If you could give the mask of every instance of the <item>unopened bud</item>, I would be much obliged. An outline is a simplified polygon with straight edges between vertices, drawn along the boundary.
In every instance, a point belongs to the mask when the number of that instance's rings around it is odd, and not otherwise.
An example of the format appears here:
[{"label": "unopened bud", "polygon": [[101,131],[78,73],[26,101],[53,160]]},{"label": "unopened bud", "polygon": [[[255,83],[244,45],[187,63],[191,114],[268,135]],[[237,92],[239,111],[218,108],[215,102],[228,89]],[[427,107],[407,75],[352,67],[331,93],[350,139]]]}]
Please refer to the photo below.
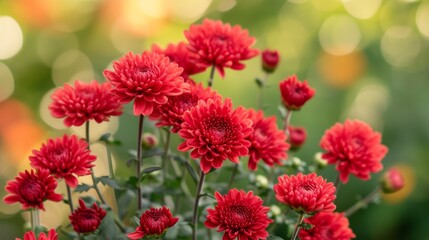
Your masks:
[{"label": "unopened bud", "polygon": [[147,150],[152,148],[158,146],[158,140],[156,136],[150,133],[144,133],[142,137],[142,147]]},{"label": "unopened bud", "polygon": [[257,175],[255,181],[256,179],[256,186],[262,188],[267,188],[269,185],[268,179],[265,176],[261,175]]},{"label": "unopened bud", "polygon": [[279,206],[275,205],[271,205],[270,207],[270,211],[273,217],[274,216],[279,216],[281,214],[281,210]]},{"label": "unopened bud", "polygon": [[276,69],[280,59],[278,52],[275,50],[267,50],[269,49],[262,51],[262,66],[264,71],[268,73],[272,73]]},{"label": "unopened bud", "polygon": [[299,148],[305,143],[307,136],[306,129],[303,127],[298,127],[290,126],[288,127],[289,133],[289,141],[293,150],[295,150]]},{"label": "unopened bud", "polygon": [[400,190],[404,187],[404,179],[401,173],[396,168],[392,168],[385,172],[384,174],[381,181],[381,186],[384,193],[392,193],[396,192]]},{"label": "unopened bud", "polygon": [[323,153],[319,152],[314,155],[314,161],[316,164],[318,168],[322,168],[326,167],[328,163],[327,160],[326,160],[322,158],[322,154]]}]

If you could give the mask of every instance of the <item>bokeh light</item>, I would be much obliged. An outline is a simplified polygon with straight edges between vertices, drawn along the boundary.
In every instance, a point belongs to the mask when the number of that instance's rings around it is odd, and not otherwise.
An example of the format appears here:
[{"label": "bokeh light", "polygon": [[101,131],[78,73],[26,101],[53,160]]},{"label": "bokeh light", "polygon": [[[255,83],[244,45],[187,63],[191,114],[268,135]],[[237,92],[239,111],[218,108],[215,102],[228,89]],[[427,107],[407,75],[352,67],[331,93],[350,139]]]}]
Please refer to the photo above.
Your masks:
[{"label": "bokeh light", "polygon": [[[110,117],[110,121],[104,121],[100,123],[98,123],[92,120],[90,122],[91,131],[90,132],[90,141],[95,141],[99,139],[103,134],[108,133],[115,134],[118,129],[119,125],[119,121],[118,117]],[[81,137],[81,138],[85,138],[85,126],[83,125],[78,127],[73,125],[70,129],[71,132]]]},{"label": "bokeh light", "polygon": [[381,48],[383,56],[387,62],[394,66],[399,67],[407,66],[413,63],[413,62],[417,57],[420,51],[421,47],[421,43],[419,38],[415,31],[411,28],[406,26],[395,26],[388,29],[385,33],[381,40]]},{"label": "bokeh light", "polygon": [[66,129],[66,127],[63,122],[63,119],[54,118],[51,114],[48,108],[52,101],[51,96],[55,90],[56,89],[51,89],[53,90],[48,91],[42,98],[40,103],[39,112],[41,118],[49,127],[60,130],[62,129]]},{"label": "bokeh light", "polygon": [[352,18],[345,15],[334,15],[325,20],[319,32],[319,39],[322,46],[325,51],[331,54],[336,55],[345,55],[350,53],[356,50],[361,39],[361,34],[357,24]]},{"label": "bokeh light", "polygon": [[23,35],[21,29],[19,25],[13,17],[7,16],[0,16],[0,60],[4,59],[8,59],[14,56],[21,50],[23,43]]},{"label": "bokeh light", "polygon": [[0,102],[6,99],[13,93],[14,87],[14,80],[13,75],[9,68],[4,64],[0,62]]},{"label": "bokeh light", "polygon": [[344,6],[348,13],[354,17],[361,19],[366,19],[370,18],[376,13],[380,6],[382,1],[380,0],[342,0],[342,2]]},{"label": "bokeh light", "polygon": [[37,52],[41,60],[48,66],[52,66],[55,60],[61,53],[71,49],[78,49],[78,41],[76,36],[72,33],[68,33],[60,32],[52,30],[45,30],[40,33],[37,39],[37,44],[36,46]]},{"label": "bokeh light", "polygon": [[52,66],[52,77],[53,81],[56,86],[61,86],[65,83],[74,81],[75,80],[81,80],[85,82],[89,82],[90,80],[94,79],[94,73],[92,63],[86,55],[80,51],[73,49],[64,52],[56,58]]},{"label": "bokeh light", "polygon": [[[201,17],[210,5],[212,1],[213,0],[199,0],[201,1],[185,0],[179,1],[173,0],[169,0],[168,2],[169,10],[171,13],[181,21],[186,22],[192,22],[196,20]],[[234,5],[234,1],[228,1],[225,5],[225,9],[232,8]]]},{"label": "bokeh light", "polygon": [[416,15],[416,24],[419,30],[425,37],[429,38],[429,4],[428,2],[424,2],[423,1],[417,10]]}]

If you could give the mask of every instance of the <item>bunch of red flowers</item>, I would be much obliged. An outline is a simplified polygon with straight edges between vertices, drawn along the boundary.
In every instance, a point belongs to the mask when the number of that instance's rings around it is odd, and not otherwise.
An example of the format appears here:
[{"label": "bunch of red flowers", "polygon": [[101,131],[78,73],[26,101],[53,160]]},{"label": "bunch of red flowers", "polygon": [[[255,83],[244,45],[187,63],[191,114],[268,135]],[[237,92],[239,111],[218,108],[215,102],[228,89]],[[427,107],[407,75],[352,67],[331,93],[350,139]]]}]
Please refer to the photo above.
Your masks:
[{"label": "bunch of red flowers", "polygon": [[[266,230],[272,225],[286,224],[272,220],[269,205],[275,199],[293,212],[283,216],[298,220],[293,232],[286,233],[293,239],[350,239],[356,236],[349,227],[348,213],[334,212],[338,181],[334,184],[314,172],[307,174],[302,173],[280,174],[303,166],[299,160],[288,161],[290,147],[297,152],[304,144],[308,134],[304,127],[294,127],[290,125],[292,113],[302,109],[314,96],[316,91],[305,81],[300,81],[295,74],[279,82],[279,101],[284,107],[283,126],[279,128],[276,116],[265,116],[263,110],[234,106],[230,98],[224,98],[212,88],[215,69],[224,78],[226,68],[241,70],[246,67],[243,62],[258,55],[259,50],[252,48],[255,40],[247,30],[218,21],[206,19],[200,24],[195,24],[183,33],[188,41],[169,45],[164,49],[156,45],[140,54],[129,53],[113,63],[113,68],[103,71],[108,81],[103,83],[77,81],[72,85],[66,84],[53,93],[50,108],[52,116],[63,119],[66,127],[86,125],[85,140],[72,134],[50,139],[29,157],[33,170],[23,172],[6,186],[7,196],[3,199],[6,204],[21,203],[23,209],[45,210],[43,203],[47,200],[55,201],[66,200],[70,208],[69,220],[76,235],[102,235],[101,224],[111,224],[120,229],[120,235],[132,239],[165,237],[169,228],[190,224],[193,240],[203,237],[198,227],[214,228],[223,234],[223,239],[266,239],[275,233]],[[382,160],[388,149],[381,142],[381,134],[375,131],[366,123],[356,120],[346,120],[344,124],[338,123],[326,131],[320,142],[321,149],[325,150],[321,157],[329,164],[335,164],[339,180],[346,185],[350,174],[367,181],[372,174],[382,170]],[[137,146],[136,175],[123,184],[111,174],[106,178],[96,178],[93,169],[96,156],[91,153],[89,135],[91,119],[98,123],[122,114],[123,104],[133,102],[133,114],[139,117]],[[169,153],[170,134],[176,133],[182,139],[177,149],[182,152],[188,152],[193,161],[182,160],[183,169],[191,174],[196,186],[193,208],[180,211],[180,205],[167,196],[168,192],[162,192],[160,197],[153,199],[141,185],[149,169],[141,170],[143,163],[141,151],[156,148],[158,143],[153,135],[146,139],[142,137],[143,120],[147,115],[158,128],[166,129],[168,136],[164,142],[162,170],[161,190],[173,184],[166,165],[175,164],[172,159],[183,159],[183,154]],[[128,189],[133,195],[138,209],[127,206],[113,206],[117,208],[130,208],[138,220],[134,226],[122,211],[115,212],[98,188],[99,181],[117,189]],[[250,180],[248,189],[230,188],[246,157],[248,169],[259,174],[258,165],[267,169],[273,182],[256,186],[254,181]],[[69,189],[86,187],[79,182],[79,176],[90,175],[94,183],[91,187],[97,192],[98,198],[90,203],[79,198],[79,207],[75,210]],[[228,186],[213,193],[213,188],[204,192],[204,182],[216,172],[224,175],[229,163],[233,168]],[[273,49],[262,53],[262,70],[271,74],[279,65],[279,53]],[[386,176],[385,187],[397,191],[403,186],[403,180],[396,171]],[[210,67],[211,71],[207,88],[191,79],[192,75],[203,72]],[[183,177],[185,173],[175,168],[176,181],[173,185],[179,188],[185,183]],[[57,185],[62,179],[66,183],[67,198],[55,192]],[[200,198],[215,195],[207,208],[200,209]],[[41,233],[38,239],[57,239],[57,233],[52,229],[48,234]],[[36,239],[33,225],[33,231],[26,233],[24,239]],[[205,219],[204,224],[199,220],[201,212]],[[192,211],[192,217],[181,214]],[[311,226],[302,229],[304,223]]]}]

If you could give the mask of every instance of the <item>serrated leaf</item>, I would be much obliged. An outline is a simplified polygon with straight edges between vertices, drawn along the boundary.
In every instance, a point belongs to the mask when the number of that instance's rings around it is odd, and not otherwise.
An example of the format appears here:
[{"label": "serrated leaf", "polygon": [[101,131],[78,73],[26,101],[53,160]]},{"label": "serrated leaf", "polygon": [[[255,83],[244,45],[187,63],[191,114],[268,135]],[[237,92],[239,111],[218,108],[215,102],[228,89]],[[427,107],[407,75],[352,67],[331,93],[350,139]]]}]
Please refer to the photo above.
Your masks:
[{"label": "serrated leaf", "polygon": [[185,167],[186,168],[188,172],[191,176],[195,184],[198,184],[198,176],[196,172],[189,163],[190,162],[185,161],[184,163]]},{"label": "serrated leaf", "polygon": [[79,184],[74,190],[74,192],[78,192],[80,193],[89,191],[93,186],[85,184]]}]

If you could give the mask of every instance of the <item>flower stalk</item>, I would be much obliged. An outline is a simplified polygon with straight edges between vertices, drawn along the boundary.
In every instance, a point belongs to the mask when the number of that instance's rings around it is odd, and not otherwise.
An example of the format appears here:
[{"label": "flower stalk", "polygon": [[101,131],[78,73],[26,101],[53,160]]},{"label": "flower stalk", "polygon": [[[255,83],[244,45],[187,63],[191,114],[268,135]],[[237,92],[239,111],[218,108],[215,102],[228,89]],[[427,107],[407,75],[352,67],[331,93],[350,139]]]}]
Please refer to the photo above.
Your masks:
[{"label": "flower stalk", "polygon": [[212,87],[213,86],[214,76],[215,69],[215,65],[212,65],[210,72],[210,75],[208,81],[208,87]]},{"label": "flower stalk", "polygon": [[[140,113],[139,120],[138,128],[137,149],[137,160],[136,175],[137,179],[140,179],[140,175],[142,162],[142,157],[141,153],[142,149],[142,135],[143,127],[144,115],[141,115]],[[140,183],[139,182],[137,187],[138,207],[139,212],[142,208],[142,192]]]},{"label": "flower stalk", "polygon": [[367,206],[375,200],[378,196],[380,192],[380,187],[377,187],[369,194],[363,199],[357,202],[344,212],[344,214],[347,218],[348,217],[352,215],[357,211]]},{"label": "flower stalk", "polygon": [[301,228],[301,225],[304,219],[305,213],[300,213],[297,221],[297,224],[291,238],[291,240],[295,240],[296,239]]},{"label": "flower stalk", "polygon": [[192,228],[192,238],[193,240],[197,240],[197,234],[198,216],[198,209],[199,201],[201,196],[201,192],[204,182],[206,174],[202,171],[201,172],[199,180],[197,187],[194,205],[193,209]]}]

